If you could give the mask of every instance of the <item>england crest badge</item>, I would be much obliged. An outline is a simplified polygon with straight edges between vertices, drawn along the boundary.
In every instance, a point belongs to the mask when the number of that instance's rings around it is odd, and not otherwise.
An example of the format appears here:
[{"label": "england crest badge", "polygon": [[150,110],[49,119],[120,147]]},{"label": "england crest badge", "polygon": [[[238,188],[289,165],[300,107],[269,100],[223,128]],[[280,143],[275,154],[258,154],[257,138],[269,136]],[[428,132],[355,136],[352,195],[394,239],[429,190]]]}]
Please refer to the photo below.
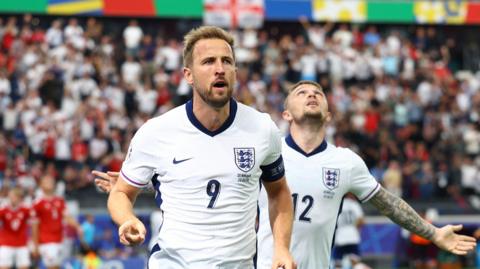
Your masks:
[{"label": "england crest badge", "polygon": [[340,169],[332,168],[324,168],[326,167],[322,168],[323,172],[323,182],[327,189],[332,190],[336,189],[337,188],[339,184],[340,174]]},{"label": "england crest badge", "polygon": [[252,148],[234,148],[235,162],[236,166],[242,171],[246,173],[247,172],[254,168],[255,162],[255,150],[252,146]]}]

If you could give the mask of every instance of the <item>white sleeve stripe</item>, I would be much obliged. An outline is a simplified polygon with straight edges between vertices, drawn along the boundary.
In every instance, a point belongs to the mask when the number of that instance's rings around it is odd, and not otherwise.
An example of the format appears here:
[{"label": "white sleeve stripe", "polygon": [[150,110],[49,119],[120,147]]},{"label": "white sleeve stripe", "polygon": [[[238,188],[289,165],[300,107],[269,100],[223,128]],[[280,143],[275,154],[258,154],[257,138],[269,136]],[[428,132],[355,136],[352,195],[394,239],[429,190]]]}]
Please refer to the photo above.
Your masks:
[{"label": "white sleeve stripe", "polygon": [[133,185],[138,186],[139,186],[143,187],[148,185],[150,183],[146,182],[148,183],[139,183],[131,179],[127,176],[125,174],[122,170],[120,172],[124,179],[125,179]]},{"label": "white sleeve stripe", "polygon": [[380,189],[380,185],[378,182],[377,184],[373,190],[364,198],[359,201],[362,203],[363,203],[367,201],[373,197],[378,191]]}]

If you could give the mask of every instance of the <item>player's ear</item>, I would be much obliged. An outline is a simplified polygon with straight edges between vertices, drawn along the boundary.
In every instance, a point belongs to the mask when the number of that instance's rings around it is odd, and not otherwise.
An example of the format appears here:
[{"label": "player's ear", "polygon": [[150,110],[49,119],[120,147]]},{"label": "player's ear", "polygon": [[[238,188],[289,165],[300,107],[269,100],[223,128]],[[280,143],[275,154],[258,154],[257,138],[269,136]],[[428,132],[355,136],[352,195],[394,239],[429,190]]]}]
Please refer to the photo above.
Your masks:
[{"label": "player's ear", "polygon": [[288,110],[284,110],[282,113],[282,118],[287,121],[290,122],[292,121],[292,117],[291,113]]},{"label": "player's ear", "polygon": [[193,77],[192,70],[190,68],[186,67],[184,67],[183,70],[184,77],[189,85],[193,85]]}]

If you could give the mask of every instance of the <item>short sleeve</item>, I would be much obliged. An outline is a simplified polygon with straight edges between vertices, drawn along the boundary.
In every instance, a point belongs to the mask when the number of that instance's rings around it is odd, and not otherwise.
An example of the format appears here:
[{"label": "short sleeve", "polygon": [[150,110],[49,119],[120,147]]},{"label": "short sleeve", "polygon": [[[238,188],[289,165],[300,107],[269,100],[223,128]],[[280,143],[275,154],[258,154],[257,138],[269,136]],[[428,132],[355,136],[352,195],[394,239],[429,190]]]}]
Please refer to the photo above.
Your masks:
[{"label": "short sleeve", "polygon": [[272,120],[269,118],[270,125],[270,129],[269,150],[267,156],[263,162],[260,166],[262,172],[261,179],[265,181],[275,181],[282,178],[285,174],[285,170],[281,153],[282,148],[281,135],[279,130]]},{"label": "short sleeve", "polygon": [[376,180],[370,173],[364,161],[354,152],[350,151],[351,155],[351,162],[352,166],[350,176],[350,191],[363,203],[367,201],[371,198],[378,192],[380,188],[380,184]]},{"label": "short sleeve", "polygon": [[148,121],[135,134],[130,143],[126,158],[122,164],[121,173],[122,176],[128,184],[138,188],[144,188],[148,185],[155,172],[155,164],[157,158],[152,149],[152,138],[148,134]]}]

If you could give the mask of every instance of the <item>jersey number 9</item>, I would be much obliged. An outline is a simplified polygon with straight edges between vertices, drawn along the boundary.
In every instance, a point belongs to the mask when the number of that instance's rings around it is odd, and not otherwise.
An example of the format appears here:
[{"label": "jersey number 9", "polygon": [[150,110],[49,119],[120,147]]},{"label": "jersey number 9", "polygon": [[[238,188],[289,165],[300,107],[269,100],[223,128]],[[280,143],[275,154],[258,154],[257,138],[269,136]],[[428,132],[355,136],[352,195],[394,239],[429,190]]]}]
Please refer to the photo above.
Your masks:
[{"label": "jersey number 9", "polygon": [[207,207],[208,208],[214,208],[215,204],[216,201],[221,189],[221,185],[220,182],[214,179],[211,179],[207,184],[206,191],[207,195],[211,197],[210,201]]}]

